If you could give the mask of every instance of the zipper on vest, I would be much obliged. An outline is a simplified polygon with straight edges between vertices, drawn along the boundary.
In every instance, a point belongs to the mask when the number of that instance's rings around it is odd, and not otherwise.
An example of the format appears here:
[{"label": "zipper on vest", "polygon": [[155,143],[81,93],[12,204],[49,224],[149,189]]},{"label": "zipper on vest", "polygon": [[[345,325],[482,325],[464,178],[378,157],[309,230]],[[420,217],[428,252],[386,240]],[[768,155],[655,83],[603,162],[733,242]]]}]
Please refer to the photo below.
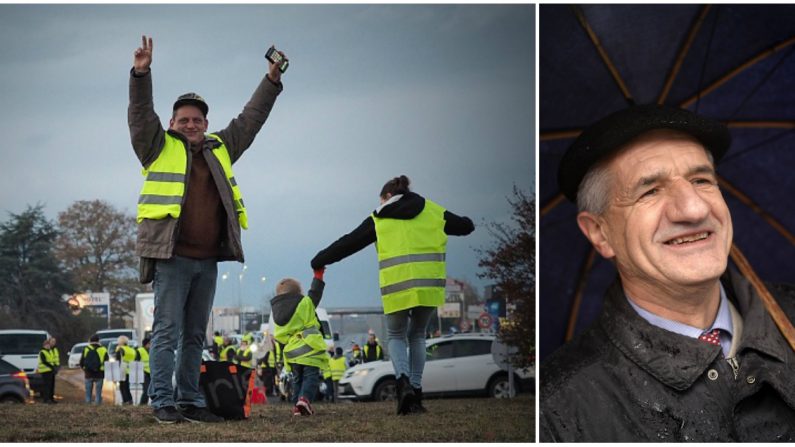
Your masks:
[{"label": "zipper on vest", "polygon": [[735,356],[730,358],[727,358],[726,361],[728,362],[732,369],[735,381],[738,379],[739,373],[739,364]]}]

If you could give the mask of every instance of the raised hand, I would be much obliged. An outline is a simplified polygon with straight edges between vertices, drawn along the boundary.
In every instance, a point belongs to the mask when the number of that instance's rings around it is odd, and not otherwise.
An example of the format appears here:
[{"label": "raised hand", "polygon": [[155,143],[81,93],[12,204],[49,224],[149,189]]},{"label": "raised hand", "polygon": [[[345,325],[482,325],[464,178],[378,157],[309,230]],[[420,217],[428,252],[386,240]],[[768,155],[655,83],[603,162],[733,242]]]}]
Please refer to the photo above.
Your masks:
[{"label": "raised hand", "polygon": [[151,37],[147,38],[144,34],[142,37],[142,46],[136,49],[134,53],[134,68],[136,72],[144,72],[148,71],[152,61],[153,42]]}]

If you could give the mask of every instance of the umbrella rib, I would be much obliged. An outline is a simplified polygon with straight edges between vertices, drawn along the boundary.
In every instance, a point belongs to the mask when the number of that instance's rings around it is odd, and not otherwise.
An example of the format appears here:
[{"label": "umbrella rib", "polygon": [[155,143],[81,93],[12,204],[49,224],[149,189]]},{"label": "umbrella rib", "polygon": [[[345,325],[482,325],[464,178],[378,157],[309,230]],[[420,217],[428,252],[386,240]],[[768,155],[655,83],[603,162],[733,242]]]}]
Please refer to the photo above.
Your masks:
[{"label": "umbrella rib", "polygon": [[612,61],[588,22],[580,6],[572,6],[571,8],[580,24],[583,27],[589,38],[596,48],[597,52],[611,74],[625,98],[630,105],[634,104],[634,100],[626,85]]},{"label": "umbrella rib", "polygon": [[730,255],[744,276],[749,280],[762,301],[765,307],[791,348],[795,351],[795,329],[775,299],[755,272],[736,244],[732,244]]},{"label": "umbrella rib", "polygon": [[795,129],[795,121],[791,120],[771,120],[767,121],[730,121],[726,122],[726,125],[731,128],[747,128],[770,129]]},{"label": "umbrella rib", "polygon": [[582,131],[582,129],[570,129],[572,130],[549,131],[544,131],[540,132],[539,137],[540,141],[546,141],[553,140],[574,138],[578,136]]},{"label": "umbrella rib", "polygon": [[795,36],[794,36],[774,46],[763,51],[737,67],[731,70],[727,73],[705,88],[681,103],[679,107],[684,108],[688,107],[697,100],[706,96],[745,70],[781,50],[795,43]]},{"label": "umbrella rib", "polygon": [[673,83],[680,70],[685,57],[688,53],[693,42],[711,7],[711,5],[706,5],[702,8],[698,17],[691,27],[686,38],[685,42],[677,55],[674,65],[669,73],[662,90],[657,100],[657,104],[663,104],[669,93]]},{"label": "umbrella rib", "polygon": [[540,212],[540,216],[543,217],[555,208],[561,203],[562,203],[564,198],[563,194],[559,192],[546,204],[541,208]]},{"label": "umbrella rib", "polygon": [[575,294],[574,301],[571,308],[565,336],[565,342],[569,342],[573,338],[584,291],[588,276],[593,266],[595,260],[596,250],[592,247],[581,269]]},{"label": "umbrella rib", "polygon": [[788,230],[776,219],[757,204],[748,196],[726,180],[723,176],[718,176],[718,178],[721,188],[725,189],[753,211],[758,214],[761,218],[786,239],[795,247],[795,236]]}]

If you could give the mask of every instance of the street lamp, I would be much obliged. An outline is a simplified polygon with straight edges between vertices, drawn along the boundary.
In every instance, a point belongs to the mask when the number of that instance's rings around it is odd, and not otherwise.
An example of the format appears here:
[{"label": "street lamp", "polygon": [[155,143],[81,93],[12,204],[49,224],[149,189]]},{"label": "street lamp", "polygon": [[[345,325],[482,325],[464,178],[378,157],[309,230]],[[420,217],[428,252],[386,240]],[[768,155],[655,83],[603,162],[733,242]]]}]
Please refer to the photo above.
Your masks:
[{"label": "street lamp", "polygon": [[[221,288],[222,292],[223,293],[225,281],[229,276],[229,272],[226,272],[221,275],[222,284]],[[214,308],[212,312],[213,320],[213,331],[216,331],[215,320],[215,315]]]},{"label": "street lamp", "polygon": [[242,282],[247,266],[244,264],[240,273],[239,276],[238,296],[239,300],[239,333],[243,336],[243,326],[242,322],[243,320],[242,295]]},{"label": "street lamp", "polygon": [[265,312],[265,306],[267,302],[267,289],[265,288],[265,284],[267,279],[264,275],[261,278],[261,284],[262,282],[264,292],[263,293],[263,302],[261,310],[261,326],[266,323],[265,322],[264,318]]}]

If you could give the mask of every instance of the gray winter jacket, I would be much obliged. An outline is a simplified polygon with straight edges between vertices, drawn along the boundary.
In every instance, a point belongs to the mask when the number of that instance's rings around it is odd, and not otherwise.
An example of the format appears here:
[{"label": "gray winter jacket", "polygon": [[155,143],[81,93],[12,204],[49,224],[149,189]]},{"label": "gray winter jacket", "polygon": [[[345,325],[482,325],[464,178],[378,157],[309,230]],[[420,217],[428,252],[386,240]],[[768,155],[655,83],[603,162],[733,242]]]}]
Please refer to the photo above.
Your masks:
[{"label": "gray winter jacket", "polygon": [[[165,130],[154,110],[151,71],[143,75],[137,75],[131,69],[129,93],[128,121],[133,149],[144,168],[157,159],[165,142]],[[250,145],[267,118],[282,87],[281,83],[275,84],[265,76],[238,117],[234,118],[225,129],[213,133],[219,136],[228,149],[232,163],[235,163]],[[215,157],[210,155],[212,148],[220,144],[212,138],[206,136],[202,152],[218,189],[227,217],[226,230],[223,235],[219,261],[228,260],[236,260],[240,262],[244,260],[241,240],[240,227],[233,203],[232,193],[220,164]],[[178,220],[170,217],[163,219],[144,219],[138,226],[138,234],[136,248],[136,255],[146,258],[167,259],[171,258],[177,240]],[[188,166],[186,172],[190,172],[192,153],[187,149]],[[171,135],[186,141],[180,134],[174,131],[168,131]]]},{"label": "gray winter jacket", "polygon": [[[788,345],[747,280],[735,272],[727,272],[721,279],[727,295],[742,317],[742,332],[733,362],[723,358],[721,348],[653,326],[637,314],[629,305],[618,281],[608,290],[602,312],[597,322],[569,343],[551,355],[541,366],[540,413],[540,438],[542,442],[612,441],[655,442],[678,441],[703,442],[726,441],[795,441],[795,353]],[[770,290],[791,320],[795,314],[795,286],[772,286]]]}]

